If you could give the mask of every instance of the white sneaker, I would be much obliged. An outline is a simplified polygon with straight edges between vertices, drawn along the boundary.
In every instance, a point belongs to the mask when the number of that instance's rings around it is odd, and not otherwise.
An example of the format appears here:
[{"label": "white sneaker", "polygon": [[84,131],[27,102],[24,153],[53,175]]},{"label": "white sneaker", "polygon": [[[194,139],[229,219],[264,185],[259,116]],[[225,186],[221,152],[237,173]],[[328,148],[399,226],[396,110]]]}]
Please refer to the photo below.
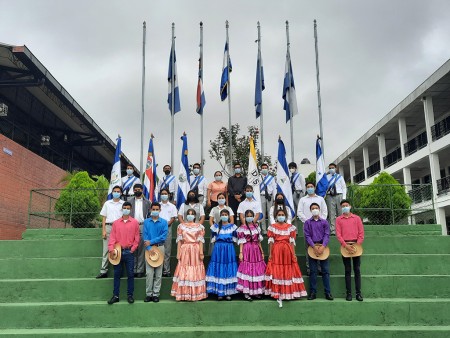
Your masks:
[{"label": "white sneaker", "polygon": [[277,302],[279,306],[279,308],[282,308],[283,307],[282,300],[281,299],[277,299]]}]

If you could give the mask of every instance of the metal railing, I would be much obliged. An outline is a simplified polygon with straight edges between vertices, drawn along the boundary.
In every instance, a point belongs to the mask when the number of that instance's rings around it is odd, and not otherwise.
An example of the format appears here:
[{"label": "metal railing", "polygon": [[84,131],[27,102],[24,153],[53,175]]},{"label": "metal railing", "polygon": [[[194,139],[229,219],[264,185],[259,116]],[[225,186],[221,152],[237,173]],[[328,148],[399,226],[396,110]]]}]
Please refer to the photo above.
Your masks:
[{"label": "metal railing", "polygon": [[353,177],[355,183],[359,183],[365,180],[365,178],[364,171],[362,171],[360,172]]},{"label": "metal railing", "polygon": [[439,195],[447,193],[450,191],[450,176],[448,176],[437,180],[437,194]]},{"label": "metal railing", "polygon": [[395,149],[395,150],[388,154],[384,157],[383,158],[384,167],[387,168],[401,160],[402,160],[401,148],[399,147]]},{"label": "metal railing", "polygon": [[420,134],[406,143],[404,145],[405,152],[405,156],[408,156],[412,154],[426,146],[428,143],[426,131],[424,131],[424,132]]},{"label": "metal railing", "polygon": [[450,133],[450,116],[449,116],[432,126],[431,129],[432,140],[435,141]]},{"label": "metal railing", "polygon": [[370,166],[366,168],[367,173],[367,177],[369,177],[373,176],[381,171],[380,161],[377,161],[371,165]]}]

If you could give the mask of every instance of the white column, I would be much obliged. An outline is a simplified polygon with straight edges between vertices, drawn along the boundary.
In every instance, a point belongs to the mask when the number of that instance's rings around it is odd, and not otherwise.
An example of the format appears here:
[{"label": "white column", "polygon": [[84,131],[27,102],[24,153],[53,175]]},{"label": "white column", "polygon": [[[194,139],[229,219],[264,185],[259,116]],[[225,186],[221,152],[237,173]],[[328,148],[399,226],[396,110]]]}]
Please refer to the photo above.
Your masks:
[{"label": "white column", "polygon": [[437,208],[435,209],[436,217],[436,222],[437,224],[441,224],[442,234],[443,235],[447,235],[447,230],[446,219],[445,208]]},{"label": "white column", "polygon": [[431,127],[435,124],[434,114],[432,96],[428,96],[422,100],[424,108],[425,122],[427,135],[428,145],[430,145],[432,141]]},{"label": "white column", "polygon": [[367,174],[367,168],[368,168],[370,163],[369,158],[369,151],[367,146],[363,147],[363,157],[364,175],[366,181],[368,177]]},{"label": "white column", "polygon": [[378,141],[379,156],[380,162],[380,171],[384,171],[384,161],[383,159],[386,155],[386,146],[385,135],[381,133],[377,135]]},{"label": "white column", "polygon": [[343,165],[340,165],[338,169],[339,170],[339,174],[343,177],[345,182],[347,182],[347,180],[345,178],[345,169]]},{"label": "white column", "polygon": [[411,177],[411,172],[409,167],[404,167],[403,170],[404,185],[406,186],[407,191],[411,190],[411,186],[412,182]]},{"label": "white column", "polygon": [[[435,153],[429,155],[430,167],[431,180],[432,184],[433,194],[434,198],[436,199],[437,195],[437,180],[441,179],[440,170],[440,164],[439,157],[437,153]],[[435,202],[436,204],[436,200],[435,199]]]},{"label": "white column", "polygon": [[405,118],[399,118],[398,123],[399,128],[400,144],[402,159],[405,159],[405,152],[404,145],[407,141],[407,137],[406,122]]},{"label": "white column", "polygon": [[348,158],[350,171],[351,181],[352,185],[354,182],[354,176],[356,175],[355,170],[355,161],[353,157],[350,157]]}]

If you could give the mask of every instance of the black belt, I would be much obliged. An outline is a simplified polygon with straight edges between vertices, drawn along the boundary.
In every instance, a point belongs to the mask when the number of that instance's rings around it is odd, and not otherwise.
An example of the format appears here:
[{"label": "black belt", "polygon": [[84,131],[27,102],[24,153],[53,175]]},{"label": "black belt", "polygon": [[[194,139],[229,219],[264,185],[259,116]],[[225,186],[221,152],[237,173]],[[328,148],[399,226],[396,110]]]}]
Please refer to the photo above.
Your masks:
[{"label": "black belt", "polygon": [[112,223],[105,223],[105,225],[112,225]]},{"label": "black belt", "polygon": [[318,242],[314,242],[314,244],[323,244],[323,241],[316,241]]},{"label": "black belt", "polygon": [[151,244],[151,246],[164,246],[165,243],[163,242],[161,243]]},{"label": "black belt", "polygon": [[122,248],[122,251],[127,250],[131,250],[131,247],[125,247],[127,248]]},{"label": "black belt", "polygon": [[353,239],[355,240],[343,240],[347,243],[356,243],[357,241],[357,239]]}]

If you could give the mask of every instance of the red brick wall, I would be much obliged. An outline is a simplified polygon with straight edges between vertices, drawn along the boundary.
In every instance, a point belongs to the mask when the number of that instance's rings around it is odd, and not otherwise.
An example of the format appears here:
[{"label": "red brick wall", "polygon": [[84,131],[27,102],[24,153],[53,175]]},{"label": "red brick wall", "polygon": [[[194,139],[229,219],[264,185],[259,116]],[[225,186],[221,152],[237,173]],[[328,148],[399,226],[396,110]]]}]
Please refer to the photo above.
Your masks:
[{"label": "red brick wall", "polygon": [[[62,186],[57,184],[65,174],[65,171],[42,158],[18,144],[3,135],[0,135],[0,239],[20,239],[28,221],[28,207],[30,196],[30,190],[38,188],[57,188]],[[12,155],[5,153],[4,148],[12,151]]]}]

